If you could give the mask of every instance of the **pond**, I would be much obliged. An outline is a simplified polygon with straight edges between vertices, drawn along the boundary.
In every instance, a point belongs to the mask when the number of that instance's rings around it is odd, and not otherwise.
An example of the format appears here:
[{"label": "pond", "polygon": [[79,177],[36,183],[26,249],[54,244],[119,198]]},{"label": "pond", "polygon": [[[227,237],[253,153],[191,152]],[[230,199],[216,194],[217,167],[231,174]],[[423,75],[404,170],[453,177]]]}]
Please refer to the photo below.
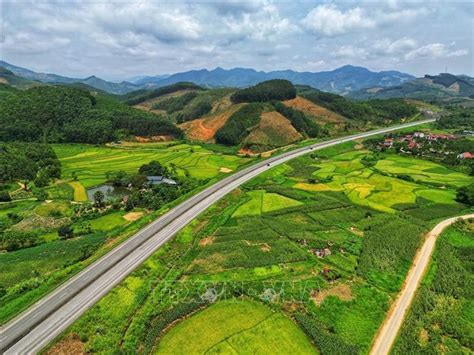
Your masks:
[{"label": "pond", "polygon": [[120,187],[114,187],[113,185],[109,184],[103,184],[94,187],[87,190],[87,194],[89,201],[93,202],[94,200],[94,196],[95,192],[100,191],[104,194],[105,198],[103,200],[108,201],[119,198],[125,195],[127,191],[127,189]]}]

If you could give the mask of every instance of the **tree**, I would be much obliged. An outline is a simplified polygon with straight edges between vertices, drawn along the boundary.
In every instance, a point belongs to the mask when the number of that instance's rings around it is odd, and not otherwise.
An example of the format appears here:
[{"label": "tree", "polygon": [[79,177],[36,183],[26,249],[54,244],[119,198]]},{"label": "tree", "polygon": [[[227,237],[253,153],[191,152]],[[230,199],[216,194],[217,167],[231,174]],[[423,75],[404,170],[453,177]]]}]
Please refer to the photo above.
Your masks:
[{"label": "tree", "polygon": [[457,201],[467,205],[470,206],[474,206],[474,183],[469,185],[458,188],[456,198]]},{"label": "tree", "polygon": [[73,237],[74,236],[74,232],[71,226],[69,225],[64,225],[58,228],[58,236],[62,239],[68,239]]},{"label": "tree", "polygon": [[99,190],[94,193],[93,196],[95,203],[98,207],[102,206],[103,202],[104,202],[105,196],[103,192]]},{"label": "tree", "polygon": [[6,191],[0,191],[0,202],[7,202],[11,201],[11,198],[8,192]]},{"label": "tree", "polygon": [[38,201],[45,201],[48,197],[48,193],[41,189],[35,189],[33,192],[34,196],[36,197]]}]

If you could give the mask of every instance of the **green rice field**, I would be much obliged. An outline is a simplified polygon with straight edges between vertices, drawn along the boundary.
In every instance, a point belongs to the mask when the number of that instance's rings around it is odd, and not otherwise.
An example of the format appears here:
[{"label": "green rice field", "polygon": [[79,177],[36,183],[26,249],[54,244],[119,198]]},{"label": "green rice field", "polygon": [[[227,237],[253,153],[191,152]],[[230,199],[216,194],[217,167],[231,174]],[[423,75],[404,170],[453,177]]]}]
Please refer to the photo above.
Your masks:
[{"label": "green rice field", "polygon": [[156,350],[156,354],[249,354],[287,354],[291,353],[302,354],[316,354],[316,351],[304,333],[288,318],[281,313],[275,312],[263,305],[253,301],[223,301],[213,305],[182,322],[165,334]]},{"label": "green rice field", "polygon": [[[140,166],[154,160],[169,166],[173,163],[183,175],[186,171],[193,177],[201,179],[213,178],[219,174],[222,168],[226,169],[235,170],[241,165],[247,162],[248,158],[243,158],[233,155],[219,154],[198,145],[180,144],[170,146],[144,143],[124,146],[112,147],[72,144],[52,146],[62,165],[62,178],[71,179],[75,173],[79,182],[86,188],[106,182],[106,173],[109,172],[122,170],[128,173],[136,173]],[[74,185],[75,196],[78,200],[83,197]]]}]

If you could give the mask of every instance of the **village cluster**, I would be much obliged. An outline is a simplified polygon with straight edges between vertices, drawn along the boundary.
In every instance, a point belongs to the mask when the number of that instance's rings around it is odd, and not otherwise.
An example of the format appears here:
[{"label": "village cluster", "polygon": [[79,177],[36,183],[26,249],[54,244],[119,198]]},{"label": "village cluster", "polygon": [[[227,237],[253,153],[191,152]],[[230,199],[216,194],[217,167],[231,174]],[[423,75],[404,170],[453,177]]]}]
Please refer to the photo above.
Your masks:
[{"label": "village cluster", "polygon": [[[461,138],[474,134],[472,131],[464,131],[458,135],[450,134],[439,134],[419,132],[396,136],[388,137],[379,143],[379,148],[383,149],[398,148],[399,152],[410,154],[416,150],[418,151],[427,149],[430,153],[442,153],[446,155],[452,154],[454,153],[448,150],[439,151],[433,143],[442,143],[455,140]],[[466,152],[457,153],[457,159],[474,159],[474,154],[468,151]],[[437,145],[438,148],[441,145]]]}]

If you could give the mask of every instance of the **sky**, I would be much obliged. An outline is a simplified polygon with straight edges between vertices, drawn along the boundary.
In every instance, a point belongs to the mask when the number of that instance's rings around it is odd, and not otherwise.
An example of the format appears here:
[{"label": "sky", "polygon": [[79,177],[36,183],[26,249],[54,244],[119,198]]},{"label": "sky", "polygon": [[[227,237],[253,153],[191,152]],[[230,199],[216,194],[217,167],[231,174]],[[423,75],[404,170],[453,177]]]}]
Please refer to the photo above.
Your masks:
[{"label": "sky", "polygon": [[155,75],[202,69],[244,67],[267,71],[289,69],[300,71],[318,71],[331,70],[347,64],[366,67],[374,71],[397,70],[419,76],[444,72],[446,67],[450,73],[474,75],[474,2],[470,1],[300,1],[283,1],[257,0],[244,2],[232,1],[67,1],[16,1],[2,0],[0,9],[1,27],[1,60],[36,71],[59,74],[79,78],[95,75],[108,80],[122,80],[141,75]]}]

